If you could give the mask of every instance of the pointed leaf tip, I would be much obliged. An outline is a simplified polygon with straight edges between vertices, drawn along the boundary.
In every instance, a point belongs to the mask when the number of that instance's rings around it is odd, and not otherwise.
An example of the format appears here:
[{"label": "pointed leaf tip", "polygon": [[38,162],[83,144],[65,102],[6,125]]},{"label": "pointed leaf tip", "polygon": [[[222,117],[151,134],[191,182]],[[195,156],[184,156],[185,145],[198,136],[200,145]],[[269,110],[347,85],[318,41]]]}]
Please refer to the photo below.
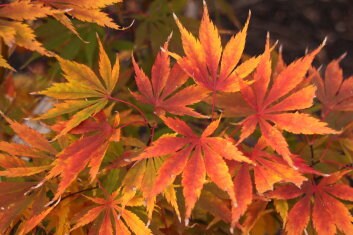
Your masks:
[{"label": "pointed leaf tip", "polygon": [[173,17],[175,21],[178,21],[178,19],[177,15],[173,12],[172,15],[173,13]]}]

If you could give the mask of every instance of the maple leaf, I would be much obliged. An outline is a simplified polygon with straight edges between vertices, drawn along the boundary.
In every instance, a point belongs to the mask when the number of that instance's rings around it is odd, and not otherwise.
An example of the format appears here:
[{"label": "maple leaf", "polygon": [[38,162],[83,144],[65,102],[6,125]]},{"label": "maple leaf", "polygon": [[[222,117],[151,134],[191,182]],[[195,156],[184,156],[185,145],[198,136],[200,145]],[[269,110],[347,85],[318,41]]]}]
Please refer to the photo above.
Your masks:
[{"label": "maple leaf", "polygon": [[53,14],[60,13],[60,11],[51,8],[43,5],[44,4],[38,1],[22,0],[17,0],[7,4],[3,5],[0,9],[0,17],[19,21],[26,20],[34,20],[40,18],[42,18],[53,15]]},{"label": "maple leaf", "polygon": [[329,177],[325,177],[318,183],[311,181],[306,181],[300,189],[292,185],[286,185],[280,186],[268,195],[272,198],[288,200],[302,196],[300,200],[292,207],[288,215],[285,227],[288,235],[301,235],[309,222],[311,217],[314,227],[318,234],[328,235],[332,235],[336,234],[337,229],[346,234],[350,234],[353,230],[353,226],[351,222],[353,218],[347,208],[338,199],[346,201],[353,201],[353,189],[348,185],[336,183],[345,175],[351,171],[349,170],[333,173]]},{"label": "maple leaf", "polygon": [[[14,131],[26,144],[12,143],[0,141],[0,149],[4,154],[0,154],[0,166],[6,170],[0,171],[0,176],[13,177],[31,176],[43,172],[51,167],[48,165],[42,165],[38,166],[38,161],[34,160],[43,159],[49,159],[54,156],[57,152],[56,150],[42,134],[31,128],[23,124],[13,121],[0,112],[0,114],[10,125],[10,126]],[[27,157],[33,160],[31,161],[27,161],[22,158]]]},{"label": "maple leaf", "polygon": [[261,195],[266,192],[272,190],[276,183],[285,182],[290,182],[300,187],[306,178],[287,164],[284,160],[273,154],[266,152],[265,149],[268,146],[262,137],[250,152],[246,154],[256,165],[250,165],[246,163],[238,164],[237,165],[238,170],[234,179],[234,188],[238,204],[238,206],[232,208],[232,226],[233,228],[240,218],[246,211],[248,207],[252,202],[253,198],[253,186],[250,174],[251,169],[254,173],[254,181],[257,192]]},{"label": "maple leaf", "polygon": [[177,115],[188,115],[196,117],[204,117],[204,116],[196,112],[191,108],[186,106],[199,102],[207,96],[208,94],[207,90],[199,86],[195,85],[189,86],[176,92],[177,89],[187,81],[188,77],[183,71],[178,64],[175,64],[171,70],[169,57],[166,51],[168,50],[169,37],[167,42],[165,43],[162,51],[157,56],[152,69],[151,75],[152,79],[150,81],[143,71],[137,65],[134,58],[132,60],[136,76],[135,77],[136,83],[140,94],[134,92],[132,93],[135,98],[141,102],[153,105],[155,112],[159,115],[163,115],[167,112]]},{"label": "maple leaf", "polygon": [[330,62],[327,66],[325,72],[325,79],[322,78],[317,70],[313,68],[313,73],[315,74],[314,79],[315,84],[317,87],[317,91],[316,93],[317,97],[323,106],[323,112],[322,114],[324,118],[329,112],[334,111],[353,111],[353,76],[343,80],[343,72],[339,65],[340,61],[344,58],[345,54],[337,59]]},{"label": "maple leaf", "polygon": [[112,4],[122,2],[122,0],[101,0],[97,1],[91,0],[79,0],[75,1],[69,0],[59,0],[61,1],[53,0],[46,0],[45,3],[55,9],[61,10],[52,16],[72,32],[80,38],[78,33],[72,23],[69,17],[66,16],[66,14],[81,21],[86,22],[92,22],[104,27],[108,27],[114,29],[122,30],[127,29],[114,23],[112,19],[106,13],[102,11],[102,8]]},{"label": "maple leaf", "polygon": [[57,138],[67,133],[83,121],[101,111],[108,103],[109,98],[118,80],[120,66],[118,56],[116,59],[114,66],[112,67],[109,59],[98,37],[99,47],[99,72],[103,81],[103,83],[88,66],[67,60],[58,57],[58,59],[67,81],[66,83],[56,83],[44,91],[39,92],[38,94],[42,94],[56,99],[63,100],[63,102],[55,104],[55,107],[40,116],[38,119],[47,119],[68,113],[76,112],[70,119],[65,126],[56,137]]},{"label": "maple leaf", "polygon": [[207,7],[204,0],[204,6],[203,15],[199,31],[199,40],[194,37],[191,33],[187,31],[175,15],[174,17],[181,34],[183,48],[185,53],[185,57],[181,57],[173,53],[170,53],[177,61],[181,68],[191,77],[195,80],[195,82],[214,92],[218,91],[231,92],[239,91],[239,81],[251,73],[257,66],[259,59],[255,57],[251,58],[239,65],[238,65],[244,50],[247,30],[249,25],[250,15],[242,31],[232,37],[223,50],[222,48],[220,36],[218,30],[210,19]]},{"label": "maple leaf", "polygon": [[164,135],[157,140],[153,142],[151,146],[147,147],[136,159],[141,159],[162,156],[170,154],[159,170],[154,186],[150,193],[153,196],[157,195],[173,182],[177,175],[182,174],[183,194],[185,198],[186,208],[186,223],[188,223],[188,219],[195,204],[201,192],[207,174],[210,179],[220,188],[228,193],[234,204],[236,204],[236,200],[230,175],[228,171],[228,167],[224,160],[225,159],[251,163],[252,162],[240,152],[232,142],[220,137],[210,137],[219,125],[220,119],[212,122],[203,132],[200,136],[196,135],[188,125],[183,121],[175,118],[162,117],[162,119],[167,126],[184,137],[179,137],[172,134],[168,134]]},{"label": "maple leaf", "polygon": [[[272,77],[273,82],[271,87],[269,87],[271,83],[271,65],[269,39],[268,35],[264,53],[254,74],[254,83],[249,85],[240,80],[241,92],[243,98],[247,104],[252,110],[252,114],[248,115],[241,123],[241,133],[239,142],[241,142],[255,131],[257,125],[259,124],[262,136],[271,147],[277,152],[293,167],[293,164],[287,142],[279,129],[287,131],[296,134],[335,134],[337,132],[329,128],[326,123],[322,122],[307,114],[296,112],[295,113],[289,112],[311,107],[315,93],[315,86],[309,85],[298,88],[304,79],[307,72],[316,54],[320,51],[324,44],[319,47],[304,57],[297,60],[289,65],[284,69],[274,78]],[[274,123],[276,127],[271,124]]]},{"label": "maple leaf", "polygon": [[[137,235],[148,235],[152,233],[141,220],[138,216],[131,212],[121,205],[120,194],[119,189],[111,194],[109,194],[103,189],[104,194],[104,198],[84,196],[88,199],[98,205],[91,209],[78,220],[75,225],[71,230],[72,231],[78,228],[86,225],[96,220],[100,217],[103,217],[99,225],[100,225],[99,232],[96,233],[100,235],[120,234],[127,235],[131,234],[130,230]],[[130,205],[134,207],[134,204]],[[110,219],[114,217],[114,220]]]},{"label": "maple leaf", "polygon": [[[156,202],[156,196],[151,196],[151,191],[156,180],[156,174],[163,162],[161,158],[155,158],[151,159],[145,159],[140,161],[130,168],[123,181],[122,186],[122,191],[121,204],[124,205],[128,203],[136,194],[138,189],[141,191],[144,198],[146,198],[146,204],[148,215],[149,220],[152,220],[152,215]],[[165,198],[172,206],[176,212],[179,222],[181,219],[176,197],[176,193],[173,185],[169,185],[163,192]]]},{"label": "maple leaf", "polygon": [[[90,171],[89,171],[91,182],[95,179],[102,161],[109,146],[109,143],[113,141],[119,141],[120,137],[120,129],[118,128],[119,122],[119,114],[116,114],[113,126],[109,123],[104,113],[102,111],[93,117],[94,120],[90,119],[86,120],[76,127],[69,133],[76,134],[82,134],[82,137],[74,142],[57,155],[57,159],[52,163],[53,167],[45,178],[44,181],[60,175],[61,179],[57,191],[55,195],[54,200],[58,199],[59,197],[71,183],[75,180],[78,175],[86,166],[90,167]],[[62,128],[60,123],[58,129]],[[64,123],[64,128],[67,128]]]}]

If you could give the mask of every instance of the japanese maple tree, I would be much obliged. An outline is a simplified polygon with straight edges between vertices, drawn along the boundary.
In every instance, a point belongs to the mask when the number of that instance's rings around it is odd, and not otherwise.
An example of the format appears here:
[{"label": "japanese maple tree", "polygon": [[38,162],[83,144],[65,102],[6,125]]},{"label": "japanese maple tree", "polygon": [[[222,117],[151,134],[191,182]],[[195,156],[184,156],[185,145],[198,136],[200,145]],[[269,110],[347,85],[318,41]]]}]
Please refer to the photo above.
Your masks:
[{"label": "japanese maple tree", "polygon": [[[116,5],[121,0],[16,0],[0,5],[0,37],[8,52],[0,54],[1,79],[0,112],[0,234],[127,234],[288,234],[292,235],[313,234],[353,234],[351,205],[353,194],[351,173],[353,158],[353,77],[345,77],[340,64],[345,54],[319,69],[313,61],[325,48],[325,42],[290,63],[284,63],[285,56],[270,39],[270,33],[263,39],[264,51],[252,57],[244,52],[246,47],[251,47],[246,39],[251,20],[250,11],[244,26],[222,46],[222,31],[212,20],[205,1],[197,37],[193,35],[186,20],[169,9],[159,8],[178,31],[164,38],[157,53],[150,53],[149,46],[127,42],[125,33],[135,26],[122,27],[123,23],[151,16],[151,25],[140,24],[147,28],[160,24],[161,16],[152,10],[142,16],[125,14]],[[19,76],[21,69],[10,59],[22,51],[15,46],[38,52],[23,67],[28,66],[35,58],[47,56],[49,71],[42,71],[34,66],[29,69],[38,75],[36,85],[29,89]],[[51,40],[34,27],[46,24],[45,32],[53,25],[62,25],[65,33],[72,36]],[[65,47],[50,50],[63,42]],[[37,108],[30,114],[27,106]],[[75,53],[65,53],[66,46]],[[111,28],[105,34],[101,27]]]}]

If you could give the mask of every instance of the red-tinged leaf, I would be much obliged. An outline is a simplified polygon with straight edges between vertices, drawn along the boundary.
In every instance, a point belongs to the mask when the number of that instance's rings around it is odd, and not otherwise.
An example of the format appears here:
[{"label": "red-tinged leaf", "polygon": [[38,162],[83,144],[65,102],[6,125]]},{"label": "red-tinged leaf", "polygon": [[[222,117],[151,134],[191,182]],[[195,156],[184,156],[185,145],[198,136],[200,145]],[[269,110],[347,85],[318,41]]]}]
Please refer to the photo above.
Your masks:
[{"label": "red-tinged leaf", "polygon": [[238,143],[242,142],[244,140],[252,134],[255,130],[257,126],[257,121],[255,117],[252,116],[247,118],[241,122],[241,132],[240,137],[238,141]]},{"label": "red-tinged leaf", "polygon": [[188,140],[184,138],[178,137],[173,136],[175,135],[165,134],[157,140],[153,142],[151,146],[145,149],[136,159],[149,158],[149,157],[158,156],[162,156],[173,153],[181,149],[184,145],[188,143]]},{"label": "red-tinged leaf", "polygon": [[154,110],[157,115],[164,115],[165,112],[169,112],[178,115],[189,115],[197,117],[205,117],[198,113],[188,106],[199,102],[207,96],[208,94],[207,90],[199,86],[189,86],[181,90],[177,90],[179,86],[186,82],[187,78],[186,74],[182,72],[179,65],[174,65],[171,71],[170,68],[170,63],[168,53],[167,55],[169,37],[168,40],[165,44],[163,50],[158,54],[152,69],[151,78],[152,76],[151,82],[148,78],[138,66],[133,57],[133,63],[136,75],[135,79],[138,89],[141,94],[136,93],[132,93],[135,98],[144,103],[154,105]]},{"label": "red-tinged leaf", "polygon": [[140,69],[135,60],[133,56],[132,58],[132,62],[134,67],[135,73],[136,74],[135,79],[138,89],[146,99],[146,102],[151,103],[152,103],[154,99],[153,97],[153,93],[151,84],[148,78],[142,70]]},{"label": "red-tinged leaf", "polygon": [[330,193],[332,195],[342,200],[353,201],[353,188],[347,185],[341,184],[336,184],[329,187],[328,186],[326,191]]},{"label": "red-tinged leaf", "polygon": [[185,218],[187,219],[191,216],[191,212],[195,205],[195,204],[199,197],[205,181],[206,173],[205,164],[202,155],[200,147],[197,147],[187,163],[182,175],[183,195],[184,195],[186,207]]},{"label": "red-tinged leaf", "polygon": [[221,39],[218,30],[211,20],[208,11],[206,4],[204,4],[203,11],[203,15],[200,26],[199,30],[199,34],[200,42],[204,50],[205,54],[205,60],[210,73],[212,77],[216,77],[218,72],[218,67],[222,51]]},{"label": "red-tinged leaf", "polygon": [[10,125],[11,127],[20,138],[27,143],[33,147],[39,150],[41,150],[50,153],[56,153],[55,149],[43,135],[31,128],[23,124],[13,121],[5,116],[2,112],[0,112],[1,116],[3,116]]},{"label": "red-tinged leaf", "polygon": [[78,228],[88,224],[94,221],[104,209],[104,206],[98,206],[100,207],[95,207],[90,210],[85,214],[76,222],[74,227],[70,230],[72,231],[77,229]]},{"label": "red-tinged leaf", "polygon": [[169,185],[174,181],[175,177],[181,173],[185,167],[188,161],[189,156],[191,152],[191,148],[187,148],[182,150],[181,150],[172,156],[167,159],[162,166],[158,171],[158,174],[153,188],[151,191],[151,196],[154,196],[160,193]]},{"label": "red-tinged leaf", "polygon": [[216,152],[211,149],[207,146],[203,146],[205,167],[207,174],[216,185],[220,188],[228,193],[233,203],[236,204],[236,199],[232,181],[230,176],[228,167],[220,155]]},{"label": "red-tinged leaf", "polygon": [[313,70],[314,78],[315,83],[318,88],[317,93],[318,98],[323,105],[323,116],[325,117],[329,112],[334,111],[349,111],[353,110],[353,105],[352,101],[353,93],[353,78],[351,77],[343,79],[343,72],[339,64],[341,60],[345,57],[345,54],[341,56],[341,57],[330,62],[326,68],[325,73],[325,79],[322,78],[317,70]]},{"label": "red-tinged leaf", "polygon": [[[328,235],[332,235],[336,234],[336,229],[334,221],[334,213],[337,213],[337,211],[330,211],[331,207],[327,204],[329,203],[321,197],[321,193],[315,197],[315,202],[313,206],[312,218],[314,227],[318,234]],[[301,215],[303,212],[302,210]]]},{"label": "red-tinged leaf", "polygon": [[240,167],[240,168],[233,182],[234,182],[234,189],[238,206],[236,207],[232,207],[232,227],[234,227],[236,222],[238,222],[240,218],[246,211],[248,207],[251,203],[253,199],[253,190],[252,183],[249,172],[249,167],[245,164]]},{"label": "red-tinged leaf", "polygon": [[279,130],[272,126],[266,121],[264,120],[260,120],[259,125],[260,123],[260,127],[262,134],[263,137],[268,144],[269,146],[273,147],[276,152],[283,156],[283,157],[287,162],[289,165],[293,166],[292,160],[290,157],[291,154],[288,148],[288,145],[285,139]]},{"label": "red-tinged leaf", "polygon": [[315,57],[320,51],[324,45],[324,43],[317,48],[313,51],[304,57],[299,59],[288,65],[288,67],[281,72],[275,80],[266,98],[265,105],[266,107],[273,102],[287,94],[299,85],[303,80]]},{"label": "red-tinged leaf", "polygon": [[313,104],[313,98],[315,95],[316,88],[314,86],[310,85],[292,94],[279,103],[272,106],[268,109],[267,108],[267,112],[271,112],[272,113],[280,111],[291,111],[300,109],[304,109],[312,106]]},{"label": "red-tinged leaf", "polygon": [[256,102],[257,106],[263,106],[264,99],[266,95],[270,81],[271,75],[271,67],[270,48],[269,35],[268,33],[267,37],[264,54],[262,55],[259,63],[254,74],[254,78],[255,82],[254,84],[254,88],[256,91],[255,96],[256,94]]},{"label": "red-tinged leaf", "polygon": [[221,117],[216,120],[211,122],[206,128],[203,132],[201,136],[202,137],[208,137],[214,133],[214,132],[218,127],[221,120]]},{"label": "red-tinged leaf", "polygon": [[[333,221],[336,226],[337,230],[341,231],[345,234],[350,234],[353,230],[353,226],[352,222],[353,218],[350,212],[342,203],[338,201],[334,198],[325,193],[321,193],[316,195],[315,198],[317,200],[315,204],[322,203],[324,208],[321,209],[328,210],[332,217]],[[322,228],[316,227],[318,234],[326,228]],[[318,217],[319,220],[323,220],[323,216],[319,217],[321,218]],[[318,211],[319,214],[322,211]],[[317,224],[321,224],[319,221]],[[314,209],[315,211],[315,207],[314,205]],[[334,234],[336,233],[331,233]]]},{"label": "red-tinged leaf", "polygon": [[297,134],[337,134],[340,132],[335,131],[328,127],[327,128],[327,123],[322,122],[315,118],[307,114],[299,113],[284,113],[280,114],[273,114],[265,115],[265,118],[274,122],[280,128],[289,132]]},{"label": "red-tinged leaf", "polygon": [[[187,31],[175,15],[174,16],[177,25],[181,34],[183,48],[185,53],[185,57],[181,57],[173,53],[170,53],[177,61],[180,66],[188,75],[194,79],[196,83],[201,85],[213,92],[220,91],[234,92],[239,90],[238,81],[243,78],[232,72],[236,70],[236,67],[244,50],[246,33],[249,22],[249,18],[243,30],[231,39],[224,50],[223,52],[219,33],[209,16],[207,7],[205,3],[201,24],[199,31],[199,35],[200,41],[196,39],[192,34]],[[255,69],[256,65],[252,66],[246,65],[244,71],[239,71],[242,76],[247,73],[250,73],[249,69]],[[257,64],[258,60],[251,60],[251,63]]]},{"label": "red-tinged leaf", "polygon": [[[110,216],[110,211],[106,211],[104,214],[104,217],[101,225],[99,231],[99,235],[113,235],[112,221],[111,220]],[[118,233],[117,231],[116,233]]]},{"label": "red-tinged leaf", "polygon": [[[250,13],[248,17],[248,18],[242,30],[231,38],[226,45],[223,51],[221,65],[221,69],[220,73],[221,77],[226,77],[231,73],[234,68],[238,64],[240,60],[245,47],[247,30],[249,25],[250,17]],[[242,78],[245,76],[242,76],[242,72],[239,71],[240,67],[238,66],[236,69],[240,77]],[[258,64],[256,63],[250,63],[253,64]],[[254,68],[250,70],[253,71]]]},{"label": "red-tinged leaf", "polygon": [[183,121],[179,119],[175,118],[161,117],[164,123],[171,129],[177,133],[183,135],[187,137],[196,137],[196,135],[190,127]]},{"label": "red-tinged leaf", "polygon": [[287,200],[291,199],[296,198],[303,194],[302,190],[296,186],[292,184],[285,184],[287,185],[282,185],[278,187],[273,191],[268,193],[267,195],[268,195],[272,198],[278,199],[281,200]]},{"label": "red-tinged leaf", "polygon": [[0,143],[0,150],[14,156],[24,156],[32,158],[43,158],[47,157],[47,155],[29,146],[15,143],[1,142]]},{"label": "red-tinged leaf", "polygon": [[[194,164],[198,164],[197,169],[198,174],[203,174],[203,162],[207,174],[213,182],[228,193],[235,204],[235,198],[231,176],[229,173],[228,167],[223,158],[235,158],[239,161],[252,162],[242,155],[233,144],[230,140],[219,141],[220,137],[210,137],[218,125],[218,121],[213,122],[208,126],[204,132],[206,134],[199,136],[193,133],[192,129],[184,122],[179,119],[161,117],[167,126],[183,136],[184,137],[171,137],[173,145],[166,145],[169,147],[160,144],[165,137],[163,137],[153,142],[151,146],[146,148],[142,154],[136,159],[141,159],[151,157],[157,157],[160,153],[171,154],[171,156],[164,162],[159,171],[156,182],[154,184],[152,195],[156,195],[164,190],[169,185],[173,182],[177,174],[180,174],[184,171],[182,185],[186,187],[187,197],[192,197],[191,202],[187,202],[188,213],[190,213],[193,201],[197,199],[198,191],[193,192],[197,194],[189,195],[189,185],[184,184],[183,182],[188,182],[187,178],[189,174],[189,168],[193,168]],[[235,150],[234,153],[228,153],[220,147],[220,143],[224,143],[228,151]],[[191,183],[197,187],[201,187],[202,180]],[[203,161],[194,158],[196,154],[201,154]],[[170,150],[179,151],[174,153]],[[194,153],[190,155],[193,150]],[[185,168],[187,166],[187,173]],[[183,140],[182,144],[179,143]],[[212,145],[212,143],[217,143]]]},{"label": "red-tinged leaf", "polygon": [[308,108],[313,104],[314,92],[314,87],[305,82],[304,78],[315,56],[321,49],[323,45],[319,46],[317,49],[300,59],[287,66],[283,65],[281,71],[276,71],[272,72],[271,65],[269,38],[267,38],[264,54],[260,57],[260,61],[253,76],[255,81],[250,85],[243,81],[239,81],[241,95],[249,107],[252,110],[241,123],[242,127],[239,142],[241,142],[255,131],[257,124],[259,124],[262,136],[266,140],[267,144],[283,157],[289,165],[293,167],[293,162],[290,156],[291,154],[286,140],[281,133],[282,129],[295,134],[336,134],[337,132],[331,129],[325,124],[307,114],[291,113],[290,111],[298,110]]},{"label": "red-tinged leaf", "polygon": [[[86,127],[85,135],[80,139],[74,142],[57,155],[57,159],[53,162],[53,167],[49,173],[45,178],[47,180],[60,175],[61,179],[56,193],[54,198],[58,198],[75,179],[82,170],[88,165],[90,168],[90,172],[91,181],[95,179],[102,161],[109,146],[110,141],[112,141],[111,137],[115,135],[116,131],[116,127],[110,125],[105,116],[100,117],[101,114],[97,114],[95,118],[95,124],[90,124],[88,120],[76,129],[83,131]],[[90,130],[97,134],[91,134]]]},{"label": "red-tinged leaf", "polygon": [[55,205],[53,206],[51,206],[40,213],[40,214],[32,216],[32,217],[23,224],[18,233],[19,235],[23,235],[28,233],[36,227],[50,212],[54,209]]},{"label": "red-tinged leaf", "polygon": [[208,138],[206,142],[208,146],[224,158],[228,160],[233,160],[241,162],[252,163],[252,161],[248,158],[240,151],[237,148],[233,143],[227,140],[220,137],[211,137],[213,138]]},{"label": "red-tinged leaf", "polygon": [[286,229],[288,235],[301,235],[303,231],[306,227],[309,222],[310,218],[311,207],[310,202],[310,196],[306,196],[303,198],[297,203],[294,206],[290,211],[287,218]]}]

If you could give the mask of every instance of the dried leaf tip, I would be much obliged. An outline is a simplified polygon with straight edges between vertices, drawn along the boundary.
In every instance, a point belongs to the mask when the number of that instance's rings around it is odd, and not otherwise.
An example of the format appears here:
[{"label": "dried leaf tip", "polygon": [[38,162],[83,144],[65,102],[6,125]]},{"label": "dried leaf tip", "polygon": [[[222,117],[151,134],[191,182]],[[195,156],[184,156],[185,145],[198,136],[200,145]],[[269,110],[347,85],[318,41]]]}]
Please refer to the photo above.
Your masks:
[{"label": "dried leaf tip", "polygon": [[234,234],[234,228],[232,227],[231,226],[229,230],[231,234]]},{"label": "dried leaf tip", "polygon": [[173,17],[175,21],[178,21],[178,19],[177,15],[173,12],[172,15],[173,13]]},{"label": "dried leaf tip", "polygon": [[347,56],[347,52],[345,52],[337,59],[338,61],[339,62],[345,58]]},{"label": "dried leaf tip", "polygon": [[203,6],[207,6],[207,4],[205,0],[203,0]]},{"label": "dried leaf tip", "polygon": [[171,39],[173,35],[173,31],[172,30],[167,39],[167,41],[168,43]]},{"label": "dried leaf tip", "polygon": [[189,224],[189,219],[187,218],[184,220],[185,226],[188,226]]},{"label": "dried leaf tip", "polygon": [[321,45],[322,47],[326,45],[328,38],[328,36],[326,36],[323,41]]}]

